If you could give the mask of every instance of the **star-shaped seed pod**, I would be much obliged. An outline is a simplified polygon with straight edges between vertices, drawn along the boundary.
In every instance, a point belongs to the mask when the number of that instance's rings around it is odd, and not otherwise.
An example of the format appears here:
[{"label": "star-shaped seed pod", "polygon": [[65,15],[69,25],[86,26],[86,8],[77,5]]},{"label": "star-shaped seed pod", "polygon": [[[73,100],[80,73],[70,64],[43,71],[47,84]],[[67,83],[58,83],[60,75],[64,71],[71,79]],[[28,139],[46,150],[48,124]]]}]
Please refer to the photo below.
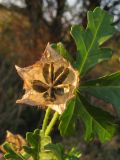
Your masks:
[{"label": "star-shaped seed pod", "polygon": [[79,75],[77,71],[73,68],[67,60],[66,60],[60,55],[48,44],[45,50],[41,59],[31,66],[23,68],[16,66],[17,71],[20,76],[24,81],[24,85],[25,93],[22,98],[23,99],[17,100],[17,103],[23,103],[28,104],[34,106],[39,106],[43,108],[45,108],[49,107],[56,111],[60,114],[64,111],[66,107],[66,103],[72,98],[75,96],[75,90],[77,87],[79,83]]}]

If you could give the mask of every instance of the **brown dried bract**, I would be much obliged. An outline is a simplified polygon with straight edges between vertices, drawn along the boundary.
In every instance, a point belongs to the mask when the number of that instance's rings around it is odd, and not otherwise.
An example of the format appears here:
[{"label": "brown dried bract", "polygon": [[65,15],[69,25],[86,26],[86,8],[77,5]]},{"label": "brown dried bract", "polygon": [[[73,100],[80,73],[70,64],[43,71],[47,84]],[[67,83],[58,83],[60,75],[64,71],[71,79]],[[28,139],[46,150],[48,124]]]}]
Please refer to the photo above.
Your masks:
[{"label": "brown dried bract", "polygon": [[18,73],[24,81],[24,85],[25,93],[21,100],[17,100],[17,103],[23,103],[31,105],[46,107],[49,107],[61,114],[65,109],[67,101],[74,97],[74,91],[77,87],[79,82],[79,79],[78,72],[75,70],[73,68],[67,60],[66,60],[53,49],[51,48],[49,44],[48,44],[45,50],[41,59],[31,66],[23,68],[21,68],[17,66],[16,67]]},{"label": "brown dried bract", "polygon": [[[26,145],[27,144],[26,141],[21,135],[17,134],[16,135],[12,133],[9,131],[7,131],[5,142],[7,142],[11,144],[12,144],[12,146],[17,153],[22,153],[23,151],[22,147]],[[6,152],[4,149],[2,145],[1,144],[0,149],[3,153],[7,153]]]}]

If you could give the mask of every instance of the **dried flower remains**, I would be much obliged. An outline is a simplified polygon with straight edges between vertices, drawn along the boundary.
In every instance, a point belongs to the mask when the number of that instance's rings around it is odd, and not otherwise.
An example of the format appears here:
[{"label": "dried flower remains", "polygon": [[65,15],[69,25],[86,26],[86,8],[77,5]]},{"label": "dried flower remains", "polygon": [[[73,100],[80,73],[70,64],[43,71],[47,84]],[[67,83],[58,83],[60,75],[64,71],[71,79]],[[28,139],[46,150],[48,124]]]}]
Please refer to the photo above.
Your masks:
[{"label": "dried flower remains", "polygon": [[40,106],[44,108],[50,107],[51,108],[56,111],[60,114],[65,110],[67,102],[72,98],[73,98],[75,94],[74,92],[77,87],[79,82],[79,78],[78,73],[71,65],[69,62],[60,55],[48,44],[45,50],[41,59],[31,66],[23,68],[21,68],[17,66],[16,67],[18,73],[24,81],[24,85],[25,93],[21,100],[17,100],[17,103],[23,103],[28,104],[34,106]]}]

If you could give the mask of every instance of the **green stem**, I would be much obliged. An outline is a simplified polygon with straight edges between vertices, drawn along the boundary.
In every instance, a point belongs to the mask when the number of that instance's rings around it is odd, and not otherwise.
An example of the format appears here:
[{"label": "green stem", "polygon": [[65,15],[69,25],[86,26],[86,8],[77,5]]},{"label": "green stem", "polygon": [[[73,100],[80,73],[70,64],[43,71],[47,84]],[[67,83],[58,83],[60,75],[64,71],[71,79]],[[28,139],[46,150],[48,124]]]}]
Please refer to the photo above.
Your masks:
[{"label": "green stem", "polygon": [[52,119],[47,127],[46,131],[45,132],[46,137],[47,136],[50,135],[51,132],[53,127],[55,124],[59,116],[58,112],[55,112]]},{"label": "green stem", "polygon": [[48,107],[46,111],[46,112],[43,122],[42,129],[44,133],[45,131],[48,123],[48,119],[51,112],[51,108]]}]

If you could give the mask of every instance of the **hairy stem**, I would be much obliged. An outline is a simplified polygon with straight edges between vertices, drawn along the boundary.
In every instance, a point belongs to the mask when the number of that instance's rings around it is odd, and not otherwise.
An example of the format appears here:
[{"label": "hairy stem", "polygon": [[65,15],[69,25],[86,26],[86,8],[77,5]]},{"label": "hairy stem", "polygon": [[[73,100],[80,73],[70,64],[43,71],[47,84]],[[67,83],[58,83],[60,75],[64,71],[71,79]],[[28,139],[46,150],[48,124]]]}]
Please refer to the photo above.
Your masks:
[{"label": "hairy stem", "polygon": [[43,122],[42,129],[44,133],[47,127],[48,121],[49,116],[51,112],[51,108],[48,107],[46,111],[46,112]]},{"label": "hairy stem", "polygon": [[48,126],[47,127],[46,132],[45,130],[45,134],[46,136],[50,135],[51,132],[53,127],[55,124],[59,116],[58,112],[55,112],[52,119],[51,120]]}]

